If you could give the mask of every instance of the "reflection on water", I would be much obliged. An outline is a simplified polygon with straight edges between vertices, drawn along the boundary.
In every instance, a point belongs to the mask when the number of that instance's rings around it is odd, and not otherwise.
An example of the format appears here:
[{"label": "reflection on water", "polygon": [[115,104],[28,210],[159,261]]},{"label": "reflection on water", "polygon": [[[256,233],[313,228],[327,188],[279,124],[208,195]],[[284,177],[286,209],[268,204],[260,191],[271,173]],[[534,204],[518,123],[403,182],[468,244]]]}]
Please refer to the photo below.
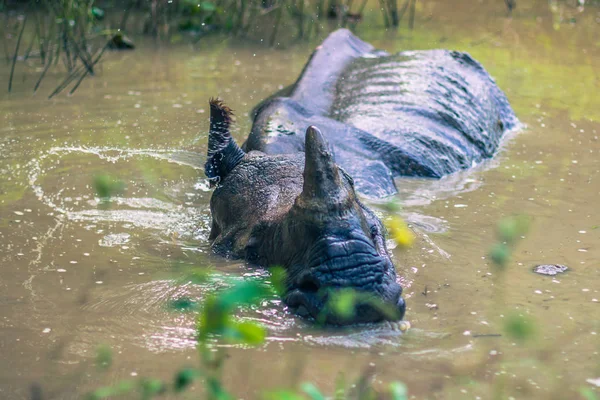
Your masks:
[{"label": "reflection on water", "polygon": [[[258,389],[284,385],[290,372],[330,392],[339,371],[353,378],[373,363],[380,381],[403,380],[417,398],[489,398],[503,376],[506,393],[516,398],[574,398],[580,389],[599,376],[600,224],[596,207],[600,189],[600,108],[596,90],[600,68],[599,7],[587,6],[583,12],[561,6],[553,12],[546,1],[522,2],[512,19],[506,19],[502,5],[488,1],[464,6],[462,2],[421,1],[415,32],[392,34],[368,26],[380,22],[377,10],[366,16],[360,35],[387,50],[445,47],[466,50],[485,65],[505,91],[527,129],[507,139],[501,152],[495,159],[440,180],[397,179],[403,215],[417,232],[416,245],[408,251],[392,250],[408,306],[407,316],[413,327],[405,336],[385,325],[369,325],[340,330],[320,329],[291,315],[276,297],[240,311],[238,318],[262,322],[268,329],[268,341],[258,349],[231,347],[225,381],[238,395],[251,398]],[[269,279],[265,271],[212,255],[208,244],[210,191],[201,171],[206,151],[207,99],[219,94],[233,106],[238,117],[235,136],[241,143],[249,130],[248,112],[256,102],[296,79],[313,45],[300,45],[277,51],[231,41],[198,48],[178,47],[156,49],[147,44],[128,54],[110,54],[100,75],[85,81],[73,97],[60,96],[52,101],[30,96],[27,84],[15,84],[13,95],[0,94],[0,365],[0,398],[28,398],[28,385],[35,381],[60,398],[78,398],[86,389],[135,375],[170,378],[175,368],[195,360],[195,314],[172,312],[168,303],[179,298],[200,299],[238,279]],[[506,271],[500,274],[485,257],[495,238],[495,222],[513,213],[532,216],[531,230],[520,242]],[[514,311],[536,319],[539,331],[535,344],[520,347],[503,336],[504,317]],[[109,174],[125,181],[126,189],[106,207],[95,196],[92,181],[97,174]],[[115,350],[115,369],[106,376],[97,375],[90,364],[98,344],[107,344]],[[212,268],[215,277],[201,284],[188,281],[183,266]],[[530,271],[537,264],[565,264],[570,270],[559,277],[543,277]],[[380,202],[368,202],[384,219],[390,213]],[[6,66],[0,64],[0,80],[9,75]],[[35,79],[34,74],[24,73],[23,80]]]}]

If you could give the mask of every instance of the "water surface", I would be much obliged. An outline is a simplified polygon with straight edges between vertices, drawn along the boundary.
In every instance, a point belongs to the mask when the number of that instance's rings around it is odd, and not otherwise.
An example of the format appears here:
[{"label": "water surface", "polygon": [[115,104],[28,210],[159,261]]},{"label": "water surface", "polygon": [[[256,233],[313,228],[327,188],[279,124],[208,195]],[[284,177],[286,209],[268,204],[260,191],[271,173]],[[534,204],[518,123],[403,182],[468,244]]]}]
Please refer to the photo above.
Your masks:
[{"label": "water surface", "polygon": [[[356,33],[384,50],[447,48],[468,51],[487,68],[507,94],[525,128],[508,136],[496,159],[438,181],[398,179],[404,217],[410,221],[419,239],[411,250],[394,249],[394,259],[405,290],[412,330],[404,336],[380,326],[337,331],[319,330],[289,314],[279,300],[271,299],[240,316],[265,323],[270,334],[265,345],[255,349],[231,348],[225,375],[226,383],[238,397],[256,398],[262,389],[280,387],[309,379],[330,394],[340,371],[350,381],[374,366],[376,387],[396,379],[405,382],[414,398],[490,398],[494,392],[517,398],[575,398],[581,387],[595,388],[586,380],[600,377],[600,218],[598,211],[600,188],[600,7],[588,6],[582,12],[563,3],[538,1],[520,4],[512,19],[506,18],[502,2],[464,2],[420,1],[415,31],[385,32],[376,10],[371,10]],[[86,390],[133,376],[150,376],[169,379],[179,366],[195,363],[193,315],[172,313],[167,302],[183,296],[198,298],[232,280],[266,275],[240,262],[212,256],[208,243],[210,191],[202,172],[208,123],[208,97],[219,95],[237,111],[236,139],[243,141],[251,125],[247,115],[256,102],[295,80],[316,42],[273,50],[259,44],[216,38],[196,46],[157,46],[142,41],[134,52],[107,54],[100,75],[86,80],[73,96],[46,97],[62,75],[49,76],[36,96],[30,92],[38,73],[35,65],[18,67],[12,94],[0,93],[0,398],[28,399],[30,385],[37,381],[51,398],[79,398]],[[528,214],[533,222],[503,274],[485,256],[495,239],[496,221],[513,214]],[[536,340],[524,346],[505,337],[504,318],[515,311],[536,320]],[[127,187],[110,208],[102,207],[95,196],[92,178],[101,172],[119,176]],[[201,286],[181,280],[187,266],[208,266],[221,274]],[[102,374],[92,366],[97,345],[106,344],[114,350],[114,367]],[[554,278],[532,274],[532,266],[545,263],[566,264],[569,272]],[[0,82],[8,80],[9,68],[0,63]],[[383,206],[371,202],[383,218],[390,215]]]}]

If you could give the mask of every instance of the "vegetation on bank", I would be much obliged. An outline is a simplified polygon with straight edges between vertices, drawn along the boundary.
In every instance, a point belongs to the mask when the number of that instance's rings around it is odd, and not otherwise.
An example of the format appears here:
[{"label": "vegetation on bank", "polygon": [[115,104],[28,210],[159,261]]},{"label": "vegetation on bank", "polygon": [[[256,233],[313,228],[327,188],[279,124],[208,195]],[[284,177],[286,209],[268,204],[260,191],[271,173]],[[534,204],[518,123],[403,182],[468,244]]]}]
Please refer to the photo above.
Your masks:
[{"label": "vegetation on bank", "polygon": [[[352,0],[133,0],[120,2],[85,0],[34,0],[18,1],[2,0],[0,4],[0,10],[3,14],[4,23],[0,25],[6,62],[11,66],[7,90],[11,93],[17,61],[38,60],[42,70],[32,91],[37,91],[49,70],[61,66],[66,72],[64,80],[49,94],[49,99],[70,87],[69,94],[73,93],[87,76],[94,75],[97,64],[107,49],[131,49],[135,46],[126,34],[140,35],[144,34],[169,43],[180,41],[185,37],[195,43],[208,34],[218,32],[243,38],[258,32],[270,46],[275,46],[284,37],[289,37],[293,40],[307,40],[325,29],[331,30],[337,27],[353,27],[361,21],[367,0],[356,3]],[[413,26],[417,0],[379,0],[386,28],[398,27],[405,14],[409,15],[409,26]]]}]

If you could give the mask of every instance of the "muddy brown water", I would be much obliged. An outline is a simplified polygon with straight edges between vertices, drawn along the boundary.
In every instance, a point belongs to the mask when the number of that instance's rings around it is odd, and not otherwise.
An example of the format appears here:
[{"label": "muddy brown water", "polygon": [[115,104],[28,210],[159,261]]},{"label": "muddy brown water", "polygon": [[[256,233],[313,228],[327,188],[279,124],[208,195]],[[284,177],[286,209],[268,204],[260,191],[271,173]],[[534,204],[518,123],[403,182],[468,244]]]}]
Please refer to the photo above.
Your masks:
[{"label": "muddy brown water", "polygon": [[[581,389],[599,392],[594,380],[600,377],[600,65],[600,7],[591,5],[579,10],[565,2],[520,2],[512,19],[507,18],[501,1],[460,2],[420,1],[414,32],[385,33],[376,10],[371,10],[357,34],[386,50],[449,48],[468,51],[488,69],[507,94],[525,128],[507,137],[496,159],[439,181],[398,179],[404,217],[411,222],[419,240],[410,250],[393,249],[394,259],[404,287],[412,329],[403,336],[382,326],[358,327],[343,331],[319,330],[287,313],[280,301],[269,300],[239,317],[263,323],[268,329],[268,341],[258,348],[230,348],[224,381],[239,398],[258,398],[262,391],[309,380],[330,394],[339,372],[350,382],[371,367],[375,372],[375,386],[383,390],[394,379],[406,383],[412,399],[579,398]],[[210,192],[201,169],[206,149],[207,99],[218,94],[238,112],[237,139],[242,142],[250,126],[247,114],[256,102],[296,79],[315,42],[274,50],[249,42],[213,39],[195,48],[183,45],[158,48],[147,42],[132,52],[107,55],[99,75],[85,81],[74,95],[45,99],[61,76],[50,75],[37,95],[30,93],[39,71],[18,65],[12,94],[0,93],[0,399],[29,399],[31,383],[39,384],[48,398],[73,399],[93,388],[136,376],[169,379],[180,366],[195,364],[194,315],[174,313],[167,308],[168,301],[183,296],[201,298],[227,281],[218,276],[203,286],[182,281],[178,264],[209,266],[233,280],[265,274],[242,263],[211,256],[208,240]],[[521,239],[504,273],[495,268],[485,255],[495,240],[496,221],[514,213],[531,216],[531,230]],[[127,188],[108,210],[98,206],[91,179],[102,172],[123,178]],[[519,313],[535,320],[535,339],[524,344],[513,342],[503,329],[507,315]],[[114,366],[107,372],[98,372],[93,365],[96,349],[102,343],[114,350]],[[568,273],[549,278],[531,273],[532,266],[551,263],[569,265]],[[0,65],[2,88],[10,71],[3,61]],[[379,203],[369,202],[384,218],[390,215]]]}]

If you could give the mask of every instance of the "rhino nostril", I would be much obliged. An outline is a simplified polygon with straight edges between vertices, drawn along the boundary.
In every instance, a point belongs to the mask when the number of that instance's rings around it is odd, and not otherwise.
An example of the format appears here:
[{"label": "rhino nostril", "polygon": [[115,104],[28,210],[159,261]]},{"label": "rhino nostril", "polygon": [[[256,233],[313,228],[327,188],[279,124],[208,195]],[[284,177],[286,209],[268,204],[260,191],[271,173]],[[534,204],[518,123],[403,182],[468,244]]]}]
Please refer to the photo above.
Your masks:
[{"label": "rhino nostril", "polygon": [[317,281],[312,275],[306,274],[300,280],[297,286],[297,289],[305,293],[316,293],[320,290],[320,286]]}]

